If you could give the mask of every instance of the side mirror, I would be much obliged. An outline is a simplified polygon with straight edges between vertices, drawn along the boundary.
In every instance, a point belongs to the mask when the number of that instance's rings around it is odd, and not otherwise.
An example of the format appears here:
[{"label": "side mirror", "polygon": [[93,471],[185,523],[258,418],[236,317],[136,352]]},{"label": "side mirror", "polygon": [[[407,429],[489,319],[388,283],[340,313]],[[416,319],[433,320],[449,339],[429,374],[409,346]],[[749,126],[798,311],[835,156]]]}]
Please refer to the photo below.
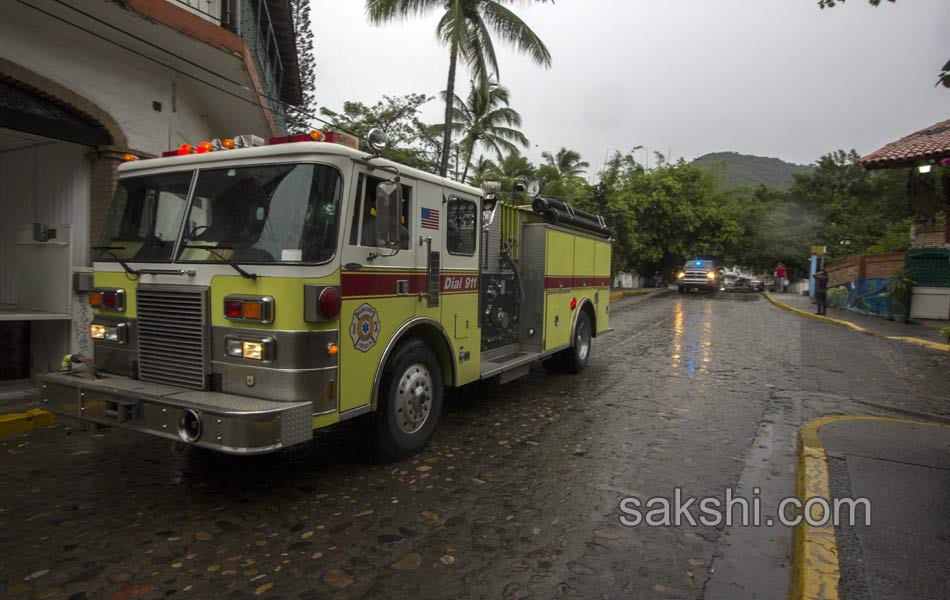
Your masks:
[{"label": "side mirror", "polygon": [[401,228],[402,186],[396,181],[391,180],[378,183],[376,190],[376,239],[384,242],[388,246],[398,246],[401,240]]}]

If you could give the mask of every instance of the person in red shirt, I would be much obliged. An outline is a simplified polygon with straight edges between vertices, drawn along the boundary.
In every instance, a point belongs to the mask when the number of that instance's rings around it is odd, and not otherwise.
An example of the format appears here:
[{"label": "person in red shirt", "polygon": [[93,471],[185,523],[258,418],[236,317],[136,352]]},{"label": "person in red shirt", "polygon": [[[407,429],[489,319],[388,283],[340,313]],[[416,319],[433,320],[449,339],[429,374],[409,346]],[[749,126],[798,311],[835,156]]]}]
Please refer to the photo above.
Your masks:
[{"label": "person in red shirt", "polygon": [[776,290],[782,292],[787,292],[788,281],[786,268],[783,263],[778,263],[774,273],[776,281]]}]

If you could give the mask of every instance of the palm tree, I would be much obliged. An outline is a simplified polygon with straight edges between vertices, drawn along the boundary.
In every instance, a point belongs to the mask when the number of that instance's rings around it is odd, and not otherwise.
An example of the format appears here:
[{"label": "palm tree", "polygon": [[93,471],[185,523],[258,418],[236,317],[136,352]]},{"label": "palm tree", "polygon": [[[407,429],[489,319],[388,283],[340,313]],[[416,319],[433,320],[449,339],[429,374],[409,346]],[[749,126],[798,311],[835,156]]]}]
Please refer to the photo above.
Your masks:
[{"label": "palm tree", "polygon": [[[437,26],[437,36],[441,42],[449,47],[449,64],[440,173],[444,177],[448,171],[449,151],[451,144],[456,72],[458,57],[462,57],[483,88],[488,89],[491,75],[498,77],[499,71],[490,29],[503,41],[512,45],[518,50],[529,55],[535,62],[549,68],[551,61],[550,53],[537,35],[513,12],[505,6],[516,0],[366,0],[366,11],[371,24],[380,24],[421,14],[437,9],[445,11]],[[548,0],[533,0],[543,2]]]},{"label": "palm tree", "polygon": [[581,178],[589,167],[589,163],[581,160],[581,155],[577,152],[563,147],[554,155],[547,152],[542,152],[542,156],[547,162],[547,164],[555,169],[560,180],[564,181]]},{"label": "palm tree", "polygon": [[470,184],[477,187],[481,185],[482,182],[490,180],[494,177],[497,177],[498,167],[492,160],[479,155],[478,160],[474,162]]},{"label": "palm tree", "polygon": [[501,183],[501,199],[514,204],[516,187],[520,185],[524,185],[535,178],[536,172],[530,161],[516,150],[505,156],[498,164],[492,177]]},{"label": "palm tree", "polygon": [[[453,121],[452,126],[453,132],[463,136],[459,142],[465,163],[461,181],[465,182],[475,149],[480,144],[495,154],[499,161],[504,155],[518,150],[517,144],[528,148],[529,142],[522,132],[517,129],[521,124],[521,115],[509,106],[509,90],[496,82],[491,82],[487,90],[473,83],[466,101],[457,96],[454,100]],[[441,132],[445,126],[441,124],[433,126],[433,130]]]}]

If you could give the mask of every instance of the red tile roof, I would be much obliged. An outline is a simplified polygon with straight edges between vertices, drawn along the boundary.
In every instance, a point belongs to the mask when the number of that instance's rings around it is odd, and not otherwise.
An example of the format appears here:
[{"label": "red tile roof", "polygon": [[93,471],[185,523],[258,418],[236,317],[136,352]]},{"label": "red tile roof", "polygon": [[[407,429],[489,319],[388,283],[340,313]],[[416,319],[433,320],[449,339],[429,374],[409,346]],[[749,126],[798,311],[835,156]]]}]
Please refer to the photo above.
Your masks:
[{"label": "red tile roof", "polygon": [[893,142],[861,158],[860,162],[867,168],[881,168],[903,166],[909,166],[930,159],[938,159],[950,156],[950,120],[945,120]]}]

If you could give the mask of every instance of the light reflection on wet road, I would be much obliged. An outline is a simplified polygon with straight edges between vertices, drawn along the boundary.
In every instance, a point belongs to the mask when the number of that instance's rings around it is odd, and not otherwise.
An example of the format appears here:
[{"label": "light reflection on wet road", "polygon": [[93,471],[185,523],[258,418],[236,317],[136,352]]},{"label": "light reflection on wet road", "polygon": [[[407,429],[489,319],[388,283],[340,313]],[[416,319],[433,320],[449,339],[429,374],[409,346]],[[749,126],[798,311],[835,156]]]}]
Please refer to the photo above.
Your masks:
[{"label": "light reflection on wet road", "polygon": [[[774,533],[757,553],[763,565],[754,578],[738,568],[750,560],[716,528],[624,528],[619,523],[618,503],[623,496],[670,496],[677,485],[690,495],[721,495],[725,487],[750,480],[750,450],[763,433],[763,422],[793,422],[833,410],[858,410],[847,389],[866,375],[857,365],[824,381],[819,395],[801,375],[803,362],[831,359],[857,335],[776,310],[756,296],[669,295],[618,301],[611,309],[612,333],[595,340],[592,367],[577,377],[537,372],[501,388],[482,384],[451,395],[431,448],[412,459],[389,466],[367,461],[363,433],[353,425],[321,432],[312,444],[271,456],[243,459],[173,449],[168,443],[122,431],[82,432],[59,427],[0,443],[0,591],[12,598],[316,598],[320,597],[507,598],[699,598],[707,585],[729,593],[718,597],[753,597],[752,588],[784,596],[784,532]],[[938,410],[943,393],[936,380],[947,364],[921,350],[859,335],[864,364],[880,368],[870,357],[902,355],[923,365],[912,373],[894,370],[880,390],[898,390],[912,378],[920,410]],[[783,455],[794,439],[773,439],[775,468],[760,477],[788,480]],[[714,560],[723,567],[708,581]]]}]

